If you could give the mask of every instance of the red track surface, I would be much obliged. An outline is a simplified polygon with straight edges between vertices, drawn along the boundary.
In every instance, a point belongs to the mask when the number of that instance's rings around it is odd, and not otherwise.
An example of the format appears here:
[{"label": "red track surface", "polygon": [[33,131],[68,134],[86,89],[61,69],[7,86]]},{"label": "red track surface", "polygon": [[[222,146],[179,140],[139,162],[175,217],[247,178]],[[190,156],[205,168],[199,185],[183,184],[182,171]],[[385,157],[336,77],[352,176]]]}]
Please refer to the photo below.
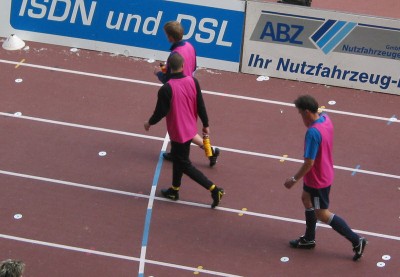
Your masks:
[{"label": "red track surface", "polygon": [[[312,0],[312,8],[337,11],[342,12],[349,12],[347,13],[366,15],[372,16],[393,18],[397,19],[400,18],[400,2],[397,0],[360,0],[356,1],[340,0]],[[276,3],[278,1],[268,0],[260,0],[260,2],[272,2]]]},{"label": "red track surface", "polygon": [[[173,202],[158,198],[159,190],[170,185],[171,164],[163,161],[153,207],[144,266],[144,276],[193,276],[199,265],[209,272],[200,275],[281,276],[397,276],[400,266],[399,247],[400,243],[399,210],[400,178],[398,140],[400,133],[399,122],[388,122],[393,115],[399,116],[400,98],[396,96],[275,79],[257,83],[256,76],[199,69],[196,76],[202,86],[211,124],[212,142],[223,150],[216,168],[209,168],[202,152],[193,146],[192,162],[227,192],[217,210],[210,209],[211,198],[207,192],[186,177],[181,192],[181,201]],[[30,49],[10,52],[0,49],[0,128],[2,132],[0,139],[0,204],[0,259],[15,258],[24,260],[27,265],[25,276],[138,276],[146,214],[153,181],[166,130],[163,122],[153,127],[149,133],[143,131],[143,123],[153,111],[159,85],[152,72],[156,65],[143,60],[81,50],[74,54],[69,48],[29,43]],[[303,210],[300,199],[301,185],[289,191],[283,188],[283,181],[300,167],[305,128],[295,108],[285,105],[304,93],[312,94],[329,110],[335,125],[335,152],[336,178],[331,194],[331,210],[345,218],[351,226],[369,240],[365,255],[359,262],[353,263],[350,243],[329,228],[319,227],[317,231],[317,248],[308,252],[289,248],[288,241],[304,233]],[[283,154],[294,160],[278,161]],[[391,255],[391,260],[383,261],[382,255]],[[352,172],[358,166],[367,172]],[[107,151],[107,156],[99,157],[99,151]],[[289,257],[288,263],[281,262],[281,257]],[[22,214],[22,219],[14,219],[14,214]],[[377,262],[386,262],[385,267],[378,267]],[[327,103],[331,100],[337,101],[333,107]],[[340,111],[352,112],[356,115],[344,114]],[[22,116],[12,116],[16,112],[21,112]]]}]

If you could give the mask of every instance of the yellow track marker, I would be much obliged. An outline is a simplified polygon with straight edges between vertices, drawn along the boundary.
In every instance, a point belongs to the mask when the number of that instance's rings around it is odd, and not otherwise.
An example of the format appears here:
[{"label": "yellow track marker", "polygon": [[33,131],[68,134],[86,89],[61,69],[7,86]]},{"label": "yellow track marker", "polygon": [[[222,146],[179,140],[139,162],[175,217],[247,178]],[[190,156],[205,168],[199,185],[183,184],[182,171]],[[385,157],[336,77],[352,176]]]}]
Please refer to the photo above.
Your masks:
[{"label": "yellow track marker", "polygon": [[[282,163],[285,162],[285,159],[280,159],[281,164]],[[284,158],[287,158],[289,156],[285,154],[286,155],[281,156]]]},{"label": "yellow track marker", "polygon": [[21,64],[25,62],[25,59],[22,59],[15,67],[16,70]]},{"label": "yellow track marker", "polygon": [[324,112],[322,111],[327,107],[324,106],[322,106],[318,108],[318,113]]},{"label": "yellow track marker", "polygon": [[[242,211],[247,211],[247,208],[242,208]],[[245,215],[242,213],[237,214],[240,216],[241,216]]]},{"label": "yellow track marker", "polygon": [[[200,274],[200,272],[196,271],[193,273],[196,275]],[[197,269],[203,269],[203,266],[198,266]]]}]

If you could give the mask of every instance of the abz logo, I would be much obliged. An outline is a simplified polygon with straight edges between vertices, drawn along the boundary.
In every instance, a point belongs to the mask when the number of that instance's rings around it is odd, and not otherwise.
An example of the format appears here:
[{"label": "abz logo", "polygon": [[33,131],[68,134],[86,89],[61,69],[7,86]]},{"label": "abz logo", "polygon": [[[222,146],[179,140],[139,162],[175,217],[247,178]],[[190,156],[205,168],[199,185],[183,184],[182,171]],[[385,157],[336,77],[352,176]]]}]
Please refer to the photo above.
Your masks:
[{"label": "abz logo", "polygon": [[330,53],[338,44],[342,42],[345,38],[357,25],[357,23],[329,19],[310,37],[314,44],[319,48],[326,54]]}]

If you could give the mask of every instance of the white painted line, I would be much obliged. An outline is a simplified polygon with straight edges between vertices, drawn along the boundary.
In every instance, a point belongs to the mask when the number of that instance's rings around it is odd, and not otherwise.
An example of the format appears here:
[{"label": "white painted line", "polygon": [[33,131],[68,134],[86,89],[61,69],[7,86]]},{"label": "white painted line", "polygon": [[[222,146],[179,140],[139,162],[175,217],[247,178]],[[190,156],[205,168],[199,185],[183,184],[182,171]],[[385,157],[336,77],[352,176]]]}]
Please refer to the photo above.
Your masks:
[{"label": "white painted line", "polygon": [[[112,80],[128,82],[141,84],[161,87],[163,85],[159,83],[157,83],[144,81],[132,79],[116,77],[106,75],[91,73],[73,70],[64,69],[60,68],[45,66],[37,65],[28,63],[21,64],[21,66],[23,66],[40,69],[53,71],[73,74],[92,77],[107,79],[111,79]],[[15,65],[19,63],[17,62],[16,62],[5,60],[0,59],[0,63],[13,64]]]},{"label": "white painted line", "polygon": [[63,185],[75,187],[84,189],[88,189],[93,190],[117,194],[129,196],[140,198],[149,198],[149,196],[141,194],[134,193],[118,190],[100,187],[71,182],[60,180],[48,178],[37,176],[30,175],[13,172],[0,170],[0,174],[17,177],[40,181],[47,182],[59,185]]},{"label": "white painted line", "polygon": [[[37,180],[57,184],[76,187],[84,189],[88,189],[118,194],[140,198],[151,198],[147,195],[139,194],[123,191],[93,186],[59,180],[36,176],[18,173],[7,171],[0,170],[0,174],[29,179]],[[296,219],[288,218],[260,213],[236,209],[226,208],[218,206],[215,209],[236,214],[241,213],[251,216],[282,221],[301,224],[305,224],[305,221]],[[168,202],[174,204],[186,205],[191,206],[210,209],[209,204],[204,204],[179,200],[177,201],[172,201],[164,198],[158,197],[154,197],[155,200]],[[358,230],[353,230],[357,233],[388,239],[400,241],[400,237],[366,231]],[[318,223],[317,226],[328,228],[332,228],[328,225]]]},{"label": "white painted line", "polygon": [[[85,72],[58,68],[46,66],[25,63],[20,66],[23,66],[40,69],[66,73],[86,76],[107,79],[118,81],[128,82],[160,87],[163,84],[158,83],[126,78],[117,77],[106,75]],[[294,104],[285,102],[276,101],[244,96],[230,94],[210,91],[202,90],[203,94],[208,94],[218,96],[238,99],[258,102],[278,105],[294,107]],[[391,118],[369,115],[329,109],[323,109],[328,112],[345,115],[364,118],[371,119],[387,121],[391,120]],[[19,62],[12,61],[0,59],[0,63],[12,64],[15,65],[19,63]],[[397,119],[390,122],[400,123],[400,119]]]},{"label": "white painted line", "polygon": [[[29,120],[46,123],[64,126],[72,127],[91,130],[122,135],[136,137],[162,141],[164,140],[164,138],[133,133],[128,132],[109,129],[78,124],[65,122],[46,119],[34,117],[24,116],[20,115],[17,119],[24,119]],[[0,115],[10,117],[16,117],[14,116],[16,115],[3,112],[0,112]]]},{"label": "white painted line", "polygon": [[[165,138],[144,135],[140,134],[121,131],[109,129],[77,124],[46,119],[34,117],[24,116],[17,116],[18,119],[22,119],[53,124],[58,125],[78,128],[91,130],[122,135],[143,138],[161,141],[165,143]],[[225,147],[214,145],[224,151],[242,154],[261,157],[295,162],[298,163],[303,163],[303,160],[261,153],[229,148]],[[334,168],[337,169],[348,171],[361,173],[389,178],[400,179],[399,175],[390,174],[372,171],[351,168],[340,166],[335,165]],[[1,112],[0,111],[0,115],[15,118],[15,115],[7,113]]]},{"label": "white painted line", "polygon": [[[77,247],[60,244],[30,239],[3,234],[0,234],[0,238],[27,243],[54,248],[72,251],[102,256],[113,258],[139,262],[139,258],[129,256],[106,252],[94,250]],[[163,262],[151,260],[146,260],[146,263],[168,267],[178,269],[189,271],[196,271],[196,270],[200,272],[217,276],[236,277],[241,277],[236,275],[208,270],[200,270],[196,268],[192,267]]]}]

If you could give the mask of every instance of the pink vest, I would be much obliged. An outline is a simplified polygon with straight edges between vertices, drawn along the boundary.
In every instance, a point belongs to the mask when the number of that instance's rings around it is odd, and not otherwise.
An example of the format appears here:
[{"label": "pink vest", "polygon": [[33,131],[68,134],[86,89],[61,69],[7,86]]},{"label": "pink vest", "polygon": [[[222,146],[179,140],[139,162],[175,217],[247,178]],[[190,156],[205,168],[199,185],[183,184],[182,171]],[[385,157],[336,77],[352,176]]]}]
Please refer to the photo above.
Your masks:
[{"label": "pink vest", "polygon": [[194,71],[196,70],[196,55],[194,47],[188,42],[185,42],[184,45],[176,47],[173,51],[179,53],[184,59],[184,63],[183,74],[186,76],[192,76]]},{"label": "pink vest", "polygon": [[304,177],[304,183],[309,187],[318,189],[323,188],[330,186],[333,182],[334,177],[333,160],[333,135],[334,131],[332,122],[327,114],[320,115],[325,118],[325,121],[321,123],[315,123],[309,127],[312,128],[316,128],[320,133],[322,138],[317,155],[312,168]]},{"label": "pink vest", "polygon": [[175,142],[184,143],[193,138],[197,133],[197,93],[195,83],[191,76],[187,76],[179,79],[170,79],[168,82],[172,89],[171,107],[169,112],[166,117],[167,129],[171,140]]}]

